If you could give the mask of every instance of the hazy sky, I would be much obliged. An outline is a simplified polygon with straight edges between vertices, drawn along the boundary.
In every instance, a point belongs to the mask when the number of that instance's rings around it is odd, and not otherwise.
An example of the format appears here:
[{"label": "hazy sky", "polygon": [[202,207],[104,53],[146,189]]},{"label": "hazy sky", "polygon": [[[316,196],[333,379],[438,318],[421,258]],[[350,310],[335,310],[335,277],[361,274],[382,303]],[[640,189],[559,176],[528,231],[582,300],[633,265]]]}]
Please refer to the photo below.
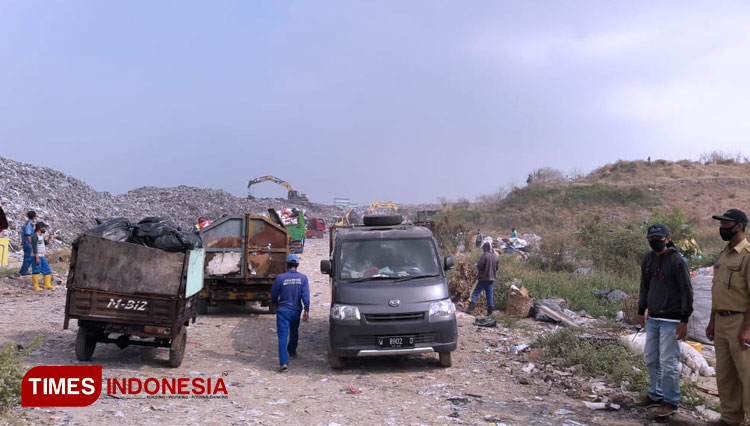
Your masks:
[{"label": "hazy sky", "polygon": [[[58,169],[86,181],[96,189],[119,193],[141,186],[191,185],[219,188],[244,197],[248,179],[270,173],[286,180],[314,201],[329,203],[335,195],[365,204],[375,200],[435,202],[439,196],[470,199],[509,183],[523,184],[529,171],[544,166],[585,172],[616,159],[694,158],[713,150],[750,153],[750,3],[744,2],[413,1],[62,1],[0,0],[0,156]],[[254,191],[260,196],[286,196],[283,189],[267,182]]]}]

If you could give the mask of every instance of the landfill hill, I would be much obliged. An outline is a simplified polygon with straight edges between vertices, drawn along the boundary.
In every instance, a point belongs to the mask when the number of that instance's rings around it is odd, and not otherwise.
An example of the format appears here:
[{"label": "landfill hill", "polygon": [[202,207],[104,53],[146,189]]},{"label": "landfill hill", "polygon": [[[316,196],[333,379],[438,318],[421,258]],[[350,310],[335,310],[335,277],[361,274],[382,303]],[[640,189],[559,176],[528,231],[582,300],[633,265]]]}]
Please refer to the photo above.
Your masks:
[{"label": "landfill hill", "polygon": [[60,230],[56,238],[68,245],[77,235],[95,224],[95,219],[122,216],[134,222],[148,216],[159,216],[172,220],[184,229],[189,229],[196,221],[199,216],[215,219],[227,214],[264,214],[268,208],[297,207],[306,209],[312,216],[329,217],[341,214],[340,209],[333,206],[306,202],[296,203],[281,199],[254,199],[238,198],[223,190],[182,186],[165,188],[153,187],[143,187],[118,195],[97,191],[84,182],[64,173],[48,168],[31,165],[0,157],[0,200],[10,223],[10,229],[3,232],[3,236],[9,236],[13,250],[19,250],[17,236],[25,220],[25,213],[29,210],[35,210],[42,221],[50,224],[52,230]]},{"label": "landfill hill", "polygon": [[557,228],[575,229],[582,216],[596,216],[607,222],[648,218],[653,212],[660,211],[669,212],[674,206],[682,209],[690,221],[702,228],[713,226],[712,215],[730,208],[750,209],[750,162],[726,161],[707,163],[684,160],[675,162],[657,160],[653,161],[621,161],[598,168],[589,174],[569,181],[535,183],[513,190],[501,201],[479,206],[480,223],[501,228],[515,227],[522,231],[544,232]]}]

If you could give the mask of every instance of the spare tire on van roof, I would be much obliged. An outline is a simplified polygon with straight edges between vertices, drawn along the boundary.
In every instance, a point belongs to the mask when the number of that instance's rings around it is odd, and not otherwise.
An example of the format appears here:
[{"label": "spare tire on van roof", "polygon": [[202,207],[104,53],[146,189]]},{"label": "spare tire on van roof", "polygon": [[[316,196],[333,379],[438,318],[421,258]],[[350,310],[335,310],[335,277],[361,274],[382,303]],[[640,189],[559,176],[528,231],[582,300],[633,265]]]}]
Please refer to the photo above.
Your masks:
[{"label": "spare tire on van roof", "polygon": [[363,224],[366,226],[389,226],[398,225],[403,222],[403,217],[400,215],[365,215],[363,219]]}]

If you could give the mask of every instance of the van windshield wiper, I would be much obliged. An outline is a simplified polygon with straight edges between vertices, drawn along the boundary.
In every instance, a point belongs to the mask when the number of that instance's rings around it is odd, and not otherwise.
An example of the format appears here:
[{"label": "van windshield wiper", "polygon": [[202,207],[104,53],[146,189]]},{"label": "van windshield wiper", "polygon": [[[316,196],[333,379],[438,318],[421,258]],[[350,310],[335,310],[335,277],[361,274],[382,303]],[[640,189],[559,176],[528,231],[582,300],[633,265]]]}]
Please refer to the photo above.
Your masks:
[{"label": "van windshield wiper", "polygon": [[395,280],[394,282],[402,282],[415,279],[426,278],[433,277],[437,277],[440,275],[436,274],[433,274],[429,275],[419,275],[406,277]]},{"label": "van windshield wiper", "polygon": [[367,281],[380,280],[393,280],[394,278],[395,277],[377,276],[374,276],[370,277],[366,277],[350,280],[344,282],[349,283],[354,283]]}]

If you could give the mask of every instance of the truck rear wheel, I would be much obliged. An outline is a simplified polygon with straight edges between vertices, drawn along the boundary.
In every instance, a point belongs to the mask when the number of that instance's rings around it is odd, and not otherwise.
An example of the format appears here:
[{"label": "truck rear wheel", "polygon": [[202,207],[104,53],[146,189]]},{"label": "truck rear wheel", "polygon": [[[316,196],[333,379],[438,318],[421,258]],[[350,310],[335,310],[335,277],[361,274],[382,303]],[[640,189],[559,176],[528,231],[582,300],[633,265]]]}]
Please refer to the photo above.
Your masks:
[{"label": "truck rear wheel", "polygon": [[441,367],[447,368],[452,366],[452,353],[450,352],[439,352],[439,358]]},{"label": "truck rear wheel", "polygon": [[89,361],[93,354],[97,341],[87,327],[79,326],[76,338],[76,349],[75,347],[76,358],[80,361]]},{"label": "truck rear wheel", "polygon": [[169,356],[169,366],[175,368],[179,367],[182,363],[184,356],[186,345],[186,341],[187,333],[184,327],[175,339],[173,339],[170,349]]},{"label": "truck rear wheel", "polygon": [[329,342],[328,350],[327,351],[328,361],[330,365],[333,369],[340,369],[344,367],[345,363],[343,357],[336,356]]}]

